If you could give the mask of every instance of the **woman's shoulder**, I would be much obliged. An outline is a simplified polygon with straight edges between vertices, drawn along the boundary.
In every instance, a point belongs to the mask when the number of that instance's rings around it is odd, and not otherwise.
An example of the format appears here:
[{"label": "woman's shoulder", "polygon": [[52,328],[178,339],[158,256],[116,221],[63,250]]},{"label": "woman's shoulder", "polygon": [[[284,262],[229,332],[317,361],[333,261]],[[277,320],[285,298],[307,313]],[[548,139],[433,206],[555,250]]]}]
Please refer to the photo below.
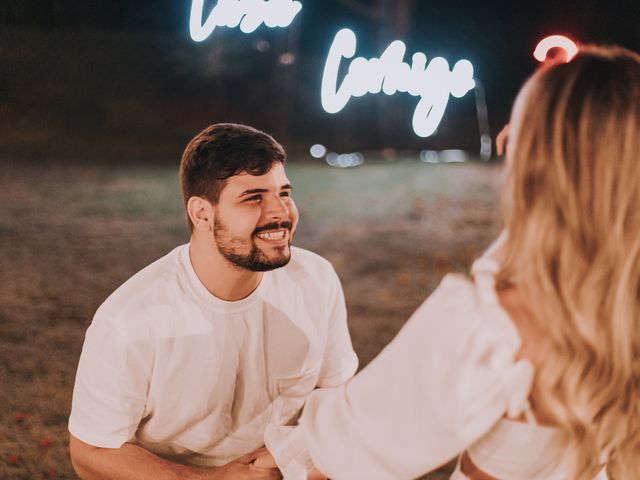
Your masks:
[{"label": "woman's shoulder", "polygon": [[[412,316],[397,339],[403,348],[411,349],[411,342],[419,344],[422,351],[423,371],[430,373],[431,378],[441,378],[444,382],[438,387],[447,392],[447,408],[458,417],[455,423],[462,431],[477,422],[479,412],[484,412],[485,428],[505,414],[511,417],[518,417],[527,403],[533,380],[534,371],[532,363],[519,356],[522,344],[518,328],[503,308],[495,291],[487,279],[474,268],[471,276],[452,274],[445,276],[437,288]],[[475,434],[480,433],[482,428],[472,428]]]},{"label": "woman's shoulder", "polygon": [[426,336],[443,335],[449,344],[459,345],[462,350],[466,349],[470,341],[500,347],[514,357],[522,345],[518,327],[509,314],[502,306],[494,287],[493,276],[490,272],[480,271],[483,262],[476,261],[471,276],[462,274],[449,274],[444,277],[439,285],[417,310],[412,317],[424,329]]}]

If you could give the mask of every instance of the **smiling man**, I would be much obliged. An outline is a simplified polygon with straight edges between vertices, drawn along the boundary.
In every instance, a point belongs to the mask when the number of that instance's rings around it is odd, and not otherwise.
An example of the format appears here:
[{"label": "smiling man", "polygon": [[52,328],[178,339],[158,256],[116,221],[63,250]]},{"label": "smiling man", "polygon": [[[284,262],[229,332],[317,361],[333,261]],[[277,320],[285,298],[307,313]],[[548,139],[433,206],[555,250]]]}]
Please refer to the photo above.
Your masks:
[{"label": "smiling man", "polygon": [[252,462],[262,455],[266,428],[295,422],[308,394],[316,388],[336,387],[347,381],[358,369],[347,328],[344,299],[340,283],[331,265],[318,255],[290,245],[299,217],[292,196],[292,186],[285,172],[285,151],[271,136],[250,127],[233,124],[216,124],[195,136],[184,152],[180,169],[181,184],[192,239],[130,278],[100,306],[88,330],[78,368],[69,423],[71,459],[82,479],[253,479],[280,478],[279,470],[259,467]]}]

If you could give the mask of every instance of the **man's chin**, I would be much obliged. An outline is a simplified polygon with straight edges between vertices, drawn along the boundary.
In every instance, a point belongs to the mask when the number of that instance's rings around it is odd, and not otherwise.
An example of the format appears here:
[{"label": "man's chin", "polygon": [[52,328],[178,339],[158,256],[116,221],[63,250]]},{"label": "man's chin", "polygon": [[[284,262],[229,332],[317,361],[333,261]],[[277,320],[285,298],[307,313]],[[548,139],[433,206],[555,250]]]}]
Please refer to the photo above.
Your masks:
[{"label": "man's chin", "polygon": [[275,270],[285,266],[289,263],[289,258],[284,261],[275,263],[259,262],[254,263],[248,266],[247,265],[247,269],[255,272],[263,272]]},{"label": "man's chin", "polygon": [[246,268],[251,271],[262,272],[273,270],[283,267],[289,263],[290,259],[290,255],[288,256],[283,256],[279,258],[269,259],[262,259],[256,260],[244,266]]},{"label": "man's chin", "polygon": [[253,262],[252,270],[257,271],[267,271],[276,269],[285,266],[290,262],[291,256],[290,246],[278,247],[279,252],[268,255],[263,254]]},{"label": "man's chin", "polygon": [[261,250],[259,255],[253,255],[245,257],[235,256],[229,256],[226,258],[237,267],[246,270],[257,272],[263,272],[278,269],[288,264],[291,258],[291,254],[289,246],[281,247],[285,250],[268,254]]}]

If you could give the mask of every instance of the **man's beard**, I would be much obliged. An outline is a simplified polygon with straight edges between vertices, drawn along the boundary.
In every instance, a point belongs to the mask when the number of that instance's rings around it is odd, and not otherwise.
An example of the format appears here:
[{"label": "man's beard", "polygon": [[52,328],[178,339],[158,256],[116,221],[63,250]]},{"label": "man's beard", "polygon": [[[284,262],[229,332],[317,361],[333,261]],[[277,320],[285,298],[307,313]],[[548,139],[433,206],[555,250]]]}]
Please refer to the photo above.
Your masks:
[{"label": "man's beard", "polygon": [[[269,271],[289,264],[291,254],[290,249],[290,244],[292,224],[287,221],[278,223],[276,222],[267,224],[256,228],[253,232],[250,239],[251,245],[248,253],[242,253],[245,248],[245,241],[237,237],[233,237],[229,232],[225,224],[221,222],[216,218],[214,221],[214,227],[213,234],[218,250],[223,257],[239,268],[257,272]],[[268,258],[262,250],[255,244],[255,236],[259,233],[266,230],[283,229],[287,229],[290,235],[288,245],[275,248],[275,252],[282,250],[279,254],[276,253],[272,258]]]}]

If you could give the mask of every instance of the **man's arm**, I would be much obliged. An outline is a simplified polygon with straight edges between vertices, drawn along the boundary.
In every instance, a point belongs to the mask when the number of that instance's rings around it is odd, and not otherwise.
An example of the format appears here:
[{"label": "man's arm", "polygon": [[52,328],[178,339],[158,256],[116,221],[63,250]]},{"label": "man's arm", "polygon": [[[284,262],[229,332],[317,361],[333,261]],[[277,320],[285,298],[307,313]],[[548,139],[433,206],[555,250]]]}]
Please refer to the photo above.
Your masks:
[{"label": "man's arm", "polygon": [[278,469],[269,468],[261,468],[254,465],[253,461],[267,451],[263,448],[251,453],[218,468],[197,468],[169,462],[136,445],[128,443],[119,448],[101,448],[90,445],[70,434],[70,455],[73,466],[78,476],[84,480],[221,480],[225,479],[240,480],[277,480],[282,478]]},{"label": "man's arm", "polygon": [[225,479],[252,480],[280,479],[279,470],[260,469],[251,463],[265,450],[256,451],[219,468],[195,468],[167,461],[136,445],[127,441],[132,438],[144,414],[153,353],[145,341],[131,341],[109,322],[102,318],[94,321],[87,332],[74,387],[72,410],[69,423],[71,461],[78,475],[85,480],[221,480]]}]

